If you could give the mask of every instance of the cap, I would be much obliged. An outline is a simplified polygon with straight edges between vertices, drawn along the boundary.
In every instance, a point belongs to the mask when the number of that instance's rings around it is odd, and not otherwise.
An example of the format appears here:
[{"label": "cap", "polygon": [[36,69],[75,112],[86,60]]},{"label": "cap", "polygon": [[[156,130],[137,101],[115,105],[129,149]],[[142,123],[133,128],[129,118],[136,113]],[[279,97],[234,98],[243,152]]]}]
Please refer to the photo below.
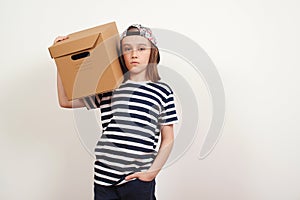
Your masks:
[{"label": "cap", "polygon": [[[152,30],[150,28],[142,26],[141,24],[134,24],[130,26],[121,34],[120,39],[122,40],[124,37],[132,35],[139,35],[147,39],[153,44],[157,47],[157,42],[156,38],[153,34]],[[128,31],[132,28],[135,28],[139,31]]]}]

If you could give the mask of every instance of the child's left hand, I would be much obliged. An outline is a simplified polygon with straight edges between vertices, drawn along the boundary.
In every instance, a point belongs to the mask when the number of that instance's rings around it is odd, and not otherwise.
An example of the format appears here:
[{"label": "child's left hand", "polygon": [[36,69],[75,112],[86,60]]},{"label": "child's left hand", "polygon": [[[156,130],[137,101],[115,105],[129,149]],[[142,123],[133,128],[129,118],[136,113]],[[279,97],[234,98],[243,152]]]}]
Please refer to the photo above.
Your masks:
[{"label": "child's left hand", "polygon": [[133,174],[127,176],[126,175],[125,180],[128,180],[126,181],[136,178],[142,181],[150,182],[151,181],[156,177],[157,173],[153,172],[145,171],[147,172],[137,172]]}]

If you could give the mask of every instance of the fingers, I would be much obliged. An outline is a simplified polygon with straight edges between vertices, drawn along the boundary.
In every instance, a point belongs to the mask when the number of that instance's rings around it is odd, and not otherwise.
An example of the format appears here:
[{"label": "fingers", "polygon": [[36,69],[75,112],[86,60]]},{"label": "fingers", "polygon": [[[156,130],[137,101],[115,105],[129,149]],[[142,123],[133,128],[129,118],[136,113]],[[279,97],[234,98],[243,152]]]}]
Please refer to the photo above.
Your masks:
[{"label": "fingers", "polygon": [[134,174],[129,175],[125,177],[125,180],[129,180],[140,177],[138,176],[139,174],[138,173],[134,173]]},{"label": "fingers", "polygon": [[59,36],[55,38],[54,43],[55,43],[65,40],[69,38],[68,36]]},{"label": "fingers", "polygon": [[147,172],[136,172],[136,173],[126,176],[125,179],[126,181],[136,178],[143,181],[151,181],[155,178],[157,174],[155,174]]}]

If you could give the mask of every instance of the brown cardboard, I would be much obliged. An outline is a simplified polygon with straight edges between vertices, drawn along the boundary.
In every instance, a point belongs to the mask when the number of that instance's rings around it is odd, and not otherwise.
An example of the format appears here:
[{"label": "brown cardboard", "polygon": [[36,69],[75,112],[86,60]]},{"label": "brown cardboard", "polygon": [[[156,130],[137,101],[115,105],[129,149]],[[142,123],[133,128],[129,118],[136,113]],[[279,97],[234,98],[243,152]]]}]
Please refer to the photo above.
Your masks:
[{"label": "brown cardboard", "polygon": [[56,65],[62,81],[68,100],[72,100],[95,94],[113,90],[119,86],[123,80],[123,73],[118,58],[118,51],[117,53],[118,45],[120,40],[118,31],[115,22],[111,22],[103,25],[70,34],[68,39],[56,43],[48,48],[50,53],[51,57],[55,59]]}]

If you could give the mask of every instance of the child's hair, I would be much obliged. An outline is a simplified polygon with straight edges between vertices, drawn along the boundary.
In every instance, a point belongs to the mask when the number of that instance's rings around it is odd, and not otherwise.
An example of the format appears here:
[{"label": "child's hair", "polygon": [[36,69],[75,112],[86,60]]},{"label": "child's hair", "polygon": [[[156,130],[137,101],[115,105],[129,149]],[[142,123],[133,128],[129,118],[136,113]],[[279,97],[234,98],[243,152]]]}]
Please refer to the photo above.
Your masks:
[{"label": "child's hair", "polygon": [[156,45],[157,45],[157,41],[150,28],[145,27],[139,24],[135,24],[130,26],[122,33],[120,40],[120,55],[119,57],[122,68],[124,75],[124,81],[128,80],[129,78],[128,70],[126,66],[125,67],[125,63],[122,50],[122,41],[124,37],[131,35],[138,35],[143,37],[149,40],[151,44],[151,50],[148,65],[146,71],[146,77],[152,81],[155,82],[159,81],[161,79],[158,72],[157,66],[160,60],[160,56],[159,51]]}]

